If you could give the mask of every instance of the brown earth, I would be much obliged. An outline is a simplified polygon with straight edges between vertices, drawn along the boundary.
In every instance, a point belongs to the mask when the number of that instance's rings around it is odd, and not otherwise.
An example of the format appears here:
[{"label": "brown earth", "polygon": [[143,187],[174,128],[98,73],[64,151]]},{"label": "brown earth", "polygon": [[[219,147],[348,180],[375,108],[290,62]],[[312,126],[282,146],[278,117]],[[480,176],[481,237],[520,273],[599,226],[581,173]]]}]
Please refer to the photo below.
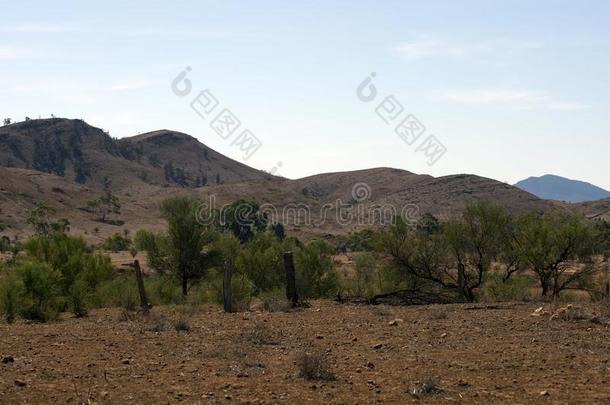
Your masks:
[{"label": "brown earth", "polygon": [[[415,307],[353,306],[315,300],[310,308],[294,313],[253,311],[248,313],[224,314],[215,306],[188,311],[155,307],[148,321],[120,320],[120,309],[95,310],[88,318],[78,319],[65,315],[60,322],[45,325],[20,322],[14,325],[0,325],[0,354],[5,359],[0,365],[0,402],[5,403],[254,403],[448,403],[589,404],[610,402],[610,328],[587,321],[550,321],[548,316],[532,317],[537,304],[461,305]],[[300,377],[296,362],[301,352],[321,351],[336,379],[327,381],[309,381]],[[413,388],[431,378],[442,391],[435,394],[412,395]],[[171,325],[171,320],[186,318],[192,327],[189,333],[177,333]]]}]

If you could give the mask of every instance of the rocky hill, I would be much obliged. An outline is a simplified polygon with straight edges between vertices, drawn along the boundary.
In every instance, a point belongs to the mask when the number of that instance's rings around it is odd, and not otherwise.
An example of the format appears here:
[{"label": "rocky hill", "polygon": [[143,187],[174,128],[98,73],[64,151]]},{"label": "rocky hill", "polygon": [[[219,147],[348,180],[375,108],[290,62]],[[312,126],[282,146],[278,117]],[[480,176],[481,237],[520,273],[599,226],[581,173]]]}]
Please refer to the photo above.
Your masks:
[{"label": "rocky hill", "polygon": [[173,131],[161,130],[128,138],[116,139],[111,137],[101,129],[93,127],[80,120],[54,118],[21,122],[0,128],[0,165],[33,170],[56,175],[77,183],[92,186],[105,186],[110,184],[117,189],[129,188],[138,183],[161,186],[188,187],[192,188],[215,184],[223,184],[264,179],[272,176],[228,158],[220,154],[188,135]]},{"label": "rocky hill", "polygon": [[[327,173],[294,180],[275,177],[232,160],[212,150],[189,135],[167,130],[162,130],[118,140],[80,120],[52,119],[27,121],[0,128],[0,233],[12,236],[26,237],[30,231],[24,221],[28,211],[40,200],[56,208],[56,216],[69,218],[74,232],[95,243],[112,233],[142,229],[160,230],[163,226],[158,207],[163,199],[180,193],[190,195],[208,203],[213,200],[216,208],[241,198],[252,199],[265,206],[276,220],[284,223],[289,233],[305,238],[334,234],[344,234],[359,228],[380,223],[380,216],[388,214],[406,214],[414,218],[426,212],[445,218],[458,215],[469,200],[480,199],[498,202],[514,212],[529,210],[543,211],[566,206],[543,200],[517,188],[491,179],[465,174],[437,178],[392,168],[379,168],[347,172]],[[101,197],[106,186],[119,198],[121,205],[120,221],[111,223],[101,222],[87,210],[88,201]]]}]

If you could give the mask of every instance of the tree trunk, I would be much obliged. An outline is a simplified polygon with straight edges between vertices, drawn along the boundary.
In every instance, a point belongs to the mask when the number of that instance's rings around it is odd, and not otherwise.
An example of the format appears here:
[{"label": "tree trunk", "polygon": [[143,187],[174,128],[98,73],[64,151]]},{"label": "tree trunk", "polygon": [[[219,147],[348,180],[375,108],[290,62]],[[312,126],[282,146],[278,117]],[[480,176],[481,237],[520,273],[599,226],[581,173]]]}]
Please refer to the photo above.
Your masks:
[{"label": "tree trunk", "polygon": [[186,273],[183,270],[182,275],[182,293],[184,297],[186,297],[188,292],[188,289]]},{"label": "tree trunk", "polygon": [[285,271],[286,279],[286,298],[290,301],[294,307],[298,304],[299,297],[296,288],[296,283],[295,270],[293,256],[292,252],[285,252],[283,256],[284,262]]},{"label": "tree trunk", "polygon": [[224,311],[229,313],[232,312],[232,292],[231,288],[232,270],[228,265],[224,270],[223,283],[223,297]]}]

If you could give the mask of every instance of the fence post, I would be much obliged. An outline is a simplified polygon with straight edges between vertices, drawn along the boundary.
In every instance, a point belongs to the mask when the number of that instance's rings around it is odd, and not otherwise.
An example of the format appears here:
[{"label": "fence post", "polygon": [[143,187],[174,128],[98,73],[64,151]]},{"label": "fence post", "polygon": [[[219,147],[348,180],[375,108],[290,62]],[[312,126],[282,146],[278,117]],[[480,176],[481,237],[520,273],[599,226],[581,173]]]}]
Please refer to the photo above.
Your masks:
[{"label": "fence post", "polygon": [[232,312],[232,292],[231,288],[232,270],[229,266],[225,266],[223,278],[223,301],[224,311],[228,313]]},{"label": "fence post", "polygon": [[286,295],[287,299],[291,302],[293,306],[297,306],[299,298],[296,287],[296,283],[295,270],[293,256],[292,252],[288,251],[290,252],[285,252],[283,256],[286,280]]},{"label": "fence post", "polygon": [[135,259],[133,265],[135,274],[140,297],[140,303],[141,309],[144,313],[148,313],[151,306],[147,299],[146,292],[144,286],[143,278],[139,262],[139,261]]}]

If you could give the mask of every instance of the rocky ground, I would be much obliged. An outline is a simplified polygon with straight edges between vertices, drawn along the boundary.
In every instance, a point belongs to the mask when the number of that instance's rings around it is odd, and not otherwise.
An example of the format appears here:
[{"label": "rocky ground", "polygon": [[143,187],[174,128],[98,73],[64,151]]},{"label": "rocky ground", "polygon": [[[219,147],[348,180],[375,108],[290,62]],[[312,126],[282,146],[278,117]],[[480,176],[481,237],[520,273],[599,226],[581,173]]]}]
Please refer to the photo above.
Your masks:
[{"label": "rocky ground", "polygon": [[610,403],[610,327],[585,319],[551,319],[546,310],[536,312],[538,304],[458,305],[416,307],[354,306],[316,300],[310,308],[291,313],[254,311],[246,313],[224,314],[217,307],[193,308],[155,308],[147,319],[115,309],[94,311],[87,318],[77,319],[67,314],[58,322],[44,325],[19,322],[13,325],[0,325],[0,403],[259,403],[431,403]]}]

